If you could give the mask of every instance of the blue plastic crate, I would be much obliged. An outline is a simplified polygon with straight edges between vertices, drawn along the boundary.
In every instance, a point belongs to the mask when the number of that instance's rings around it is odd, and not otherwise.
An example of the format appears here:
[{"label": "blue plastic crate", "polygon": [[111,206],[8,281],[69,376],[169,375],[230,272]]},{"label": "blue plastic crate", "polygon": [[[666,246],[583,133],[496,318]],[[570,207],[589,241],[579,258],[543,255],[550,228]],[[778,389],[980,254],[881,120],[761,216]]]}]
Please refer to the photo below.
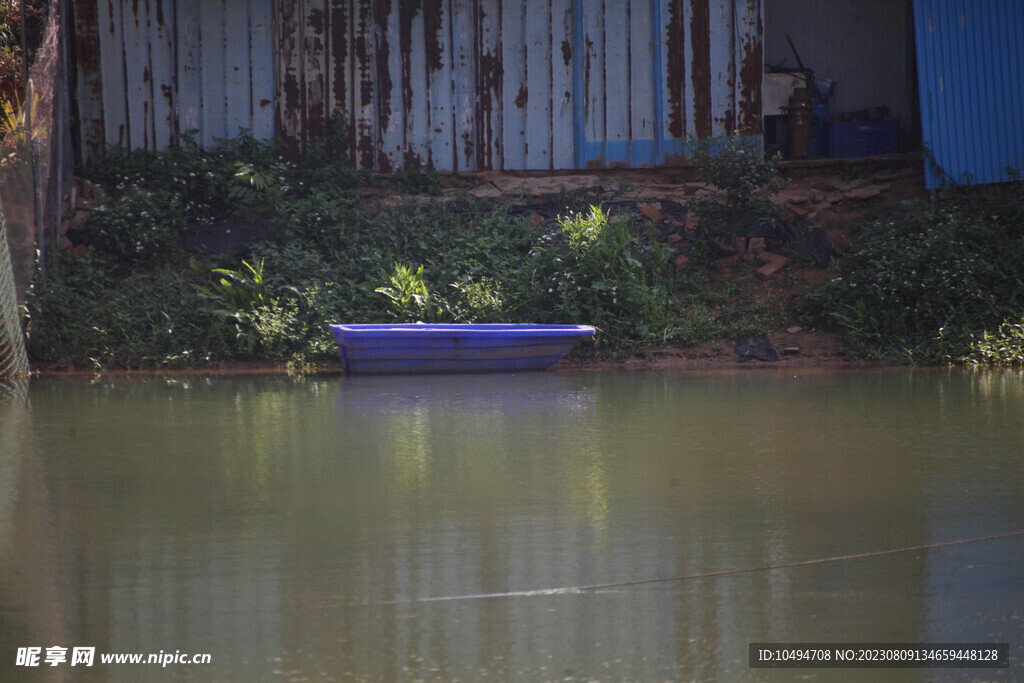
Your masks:
[{"label": "blue plastic crate", "polygon": [[830,153],[833,158],[843,158],[860,157],[894,153],[898,151],[898,136],[899,126],[898,121],[859,122],[835,121],[830,124],[829,133]]},{"label": "blue plastic crate", "polygon": [[829,130],[829,125],[827,121],[816,118],[812,118],[809,143],[809,156],[813,158],[829,157],[829,140],[828,136]]}]

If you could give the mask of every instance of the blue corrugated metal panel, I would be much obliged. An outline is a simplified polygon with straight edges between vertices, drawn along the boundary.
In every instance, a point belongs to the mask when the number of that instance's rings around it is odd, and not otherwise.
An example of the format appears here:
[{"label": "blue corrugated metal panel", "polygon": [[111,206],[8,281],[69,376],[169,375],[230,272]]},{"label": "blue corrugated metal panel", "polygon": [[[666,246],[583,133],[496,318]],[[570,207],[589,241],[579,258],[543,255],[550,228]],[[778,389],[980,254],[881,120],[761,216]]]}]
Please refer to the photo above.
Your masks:
[{"label": "blue corrugated metal panel", "polygon": [[[359,166],[383,172],[427,164],[440,170],[545,169],[673,164],[684,158],[686,137],[756,131],[760,111],[762,0],[403,0],[303,0],[280,5],[279,134],[288,146],[301,150],[321,118],[337,108],[350,114],[353,131],[351,151]],[[334,27],[322,29],[326,59],[314,67],[304,58],[315,17],[333,12],[347,16],[347,44],[339,47]],[[348,80],[352,88],[325,92],[323,100],[300,96],[325,69],[330,82]]]},{"label": "blue corrugated metal panel", "polygon": [[277,134],[292,152],[299,153],[322,132],[333,111],[345,112],[351,124],[350,152],[358,166],[385,172],[426,165],[440,170],[545,169],[673,164],[684,157],[686,137],[755,130],[760,113],[761,53],[761,0],[310,0],[97,0],[75,1],[83,151],[86,157],[110,143],[156,150],[190,129],[198,129],[198,142],[207,144],[247,128],[262,139]]},{"label": "blue corrugated metal panel", "polygon": [[1024,167],[1024,128],[1020,113],[1024,106],[1024,3],[1017,0],[915,0],[914,7],[923,142],[932,155],[925,165],[927,187],[934,188],[953,183],[990,183],[1011,180],[1006,168]]},{"label": "blue corrugated metal panel", "polygon": [[753,132],[760,113],[762,10],[760,1],[706,0],[608,0],[579,4],[583,15],[577,17],[577,29],[587,53],[575,66],[582,71],[584,107],[582,166],[649,166],[670,163],[685,155],[685,141],[688,136],[704,137],[740,131]]},{"label": "blue corrugated metal panel", "polygon": [[204,144],[236,135],[240,127],[251,130],[256,137],[267,139],[273,136],[274,80],[271,0],[178,0],[172,3],[153,0],[77,0],[73,4],[75,28],[78,87],[76,92],[81,132],[81,155],[87,159],[111,145],[152,150],[163,148],[189,129],[198,130],[197,141]]}]

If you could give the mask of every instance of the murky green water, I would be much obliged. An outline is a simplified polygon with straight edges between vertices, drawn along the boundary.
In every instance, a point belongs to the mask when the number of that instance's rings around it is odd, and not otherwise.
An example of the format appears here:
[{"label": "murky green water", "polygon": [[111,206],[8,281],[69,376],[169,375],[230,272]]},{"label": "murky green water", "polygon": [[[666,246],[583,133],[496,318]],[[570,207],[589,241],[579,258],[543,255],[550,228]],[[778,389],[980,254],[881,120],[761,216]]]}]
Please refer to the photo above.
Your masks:
[{"label": "murky green water", "polygon": [[[696,576],[1024,531],[1024,374],[921,371],[809,372],[756,369],[700,374],[555,373],[404,378],[174,377],[34,380],[27,401],[0,399],[0,680],[760,680],[1020,680],[1024,639],[1024,536],[715,576]],[[1010,642],[1010,670],[768,670],[748,668],[748,644],[760,642]],[[210,664],[102,664],[100,653],[210,653]],[[666,578],[695,577],[550,594],[543,590]],[[18,648],[41,647],[40,667],[17,666]],[[95,647],[94,666],[69,664],[74,647]],[[47,647],[68,647],[67,662],[46,666]]]}]

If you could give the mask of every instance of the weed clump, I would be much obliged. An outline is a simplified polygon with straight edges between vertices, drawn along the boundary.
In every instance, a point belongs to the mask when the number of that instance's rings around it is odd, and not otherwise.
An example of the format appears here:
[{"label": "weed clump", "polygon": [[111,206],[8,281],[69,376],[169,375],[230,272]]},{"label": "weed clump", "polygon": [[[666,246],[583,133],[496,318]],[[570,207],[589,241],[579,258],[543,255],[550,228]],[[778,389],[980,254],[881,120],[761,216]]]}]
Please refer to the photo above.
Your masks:
[{"label": "weed clump", "polygon": [[[828,322],[862,353],[891,360],[924,365],[1007,362],[1017,362],[1014,341],[1024,302],[1024,278],[1019,267],[1024,255],[1020,218],[1024,203],[1019,185],[976,192],[961,190],[934,212],[917,204],[906,205],[900,212],[862,227],[854,248],[834,269],[832,278],[811,300]],[[1005,341],[1006,353],[998,351],[997,339]]]}]

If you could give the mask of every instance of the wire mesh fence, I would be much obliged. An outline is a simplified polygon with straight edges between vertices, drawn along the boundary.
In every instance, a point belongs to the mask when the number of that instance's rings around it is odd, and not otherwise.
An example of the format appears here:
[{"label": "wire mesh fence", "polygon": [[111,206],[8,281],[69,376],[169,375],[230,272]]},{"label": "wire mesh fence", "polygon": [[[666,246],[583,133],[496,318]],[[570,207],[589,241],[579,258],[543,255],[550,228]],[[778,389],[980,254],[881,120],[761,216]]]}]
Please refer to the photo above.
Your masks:
[{"label": "wire mesh fence", "polygon": [[24,322],[19,312],[34,279],[40,284],[53,275],[50,267],[60,248],[60,228],[71,182],[74,160],[71,152],[70,93],[68,89],[69,57],[67,39],[68,0],[51,0],[47,6],[47,19],[40,44],[32,53],[24,93],[0,92],[0,211],[4,217],[0,225],[0,378],[27,372],[28,364],[25,353]]},{"label": "wire mesh fence", "polygon": [[27,374],[29,368],[25,347],[21,321],[17,304],[14,277],[6,235],[5,223],[1,212],[0,214],[0,378],[17,378]]}]

